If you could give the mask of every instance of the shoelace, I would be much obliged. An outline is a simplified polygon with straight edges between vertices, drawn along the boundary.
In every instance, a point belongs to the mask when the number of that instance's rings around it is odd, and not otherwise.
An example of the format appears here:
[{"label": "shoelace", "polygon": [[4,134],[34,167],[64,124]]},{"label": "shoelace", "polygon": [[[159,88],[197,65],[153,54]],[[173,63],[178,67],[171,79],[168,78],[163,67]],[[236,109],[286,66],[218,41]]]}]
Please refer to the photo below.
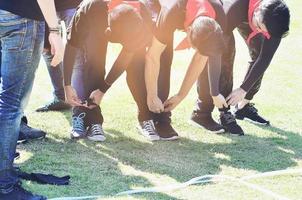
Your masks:
[{"label": "shoelace", "polygon": [[103,135],[103,130],[101,125],[99,124],[93,124],[91,127],[91,131],[92,135]]},{"label": "shoelace", "polygon": [[80,113],[79,115],[72,118],[72,125],[74,130],[77,131],[83,131],[84,127],[84,122],[83,118],[84,119],[86,115],[86,113],[82,112],[84,113]]},{"label": "shoelace", "polygon": [[229,112],[225,112],[222,116],[225,120],[227,124],[234,123],[232,122],[236,122],[236,121],[233,115]]},{"label": "shoelace", "polygon": [[144,121],[143,124],[143,128],[147,131],[149,135],[156,135],[155,128],[152,120],[147,120],[149,121]]},{"label": "shoelace", "polygon": [[253,106],[256,104],[252,103],[249,103],[247,106],[247,110],[252,113],[256,113],[259,111]]}]

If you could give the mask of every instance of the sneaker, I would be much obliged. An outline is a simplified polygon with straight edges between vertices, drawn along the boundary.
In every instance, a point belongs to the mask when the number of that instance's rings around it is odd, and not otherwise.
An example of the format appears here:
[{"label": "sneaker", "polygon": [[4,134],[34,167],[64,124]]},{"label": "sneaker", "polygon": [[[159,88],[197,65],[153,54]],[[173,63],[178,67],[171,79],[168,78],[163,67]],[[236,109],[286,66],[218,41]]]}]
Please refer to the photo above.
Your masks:
[{"label": "sneaker", "polygon": [[223,126],[226,131],[232,134],[240,136],[244,135],[244,131],[242,129],[237,123],[234,116],[233,116],[231,112],[227,111],[220,114],[220,122],[222,126]]},{"label": "sneaker", "polygon": [[156,122],[155,124],[154,122],[156,132],[157,132],[161,140],[169,141],[171,140],[175,140],[179,138],[178,134],[171,125],[170,123],[166,122]]},{"label": "sneaker", "polygon": [[41,112],[54,111],[58,111],[67,110],[71,108],[71,106],[64,101],[59,99],[55,98],[53,101],[40,108],[36,109],[36,112]]},{"label": "sneaker", "polygon": [[160,140],[160,138],[155,129],[155,127],[153,121],[154,120],[147,120],[145,121],[139,122],[139,125],[138,123],[137,127],[141,134],[147,138],[148,140],[153,141]]},{"label": "sneaker", "polygon": [[71,139],[75,139],[82,138],[86,136],[86,131],[85,122],[84,120],[86,116],[86,113],[84,112],[79,113],[79,114],[72,117],[72,126],[71,135]]},{"label": "sneaker", "polygon": [[104,136],[104,132],[101,124],[92,124],[89,129],[88,131],[87,138],[92,141],[102,142],[106,140],[106,137]]},{"label": "sneaker", "polygon": [[249,103],[242,108],[243,109],[238,109],[237,105],[236,108],[236,112],[234,114],[236,118],[237,119],[241,120],[245,119],[253,123],[261,125],[270,125],[270,122],[262,117],[258,115],[258,111],[254,106],[254,104],[250,103]]},{"label": "sneaker", "polygon": [[42,139],[45,138],[46,134],[44,131],[34,128],[30,127],[27,123],[27,121],[26,117],[24,117],[21,119],[20,130],[18,139],[18,143],[23,143],[28,140],[38,139]]},{"label": "sneaker", "polygon": [[0,199],[3,200],[45,200],[48,198],[39,195],[35,195],[28,191],[26,191],[23,187],[22,189],[21,183],[19,183],[15,185],[9,193],[0,193]]},{"label": "sneaker", "polygon": [[18,152],[17,151],[14,155],[14,160],[16,160],[20,158],[20,153]]},{"label": "sneaker", "polygon": [[189,122],[194,125],[195,125],[200,128],[204,128],[212,133],[220,134],[218,133],[224,133],[225,131],[222,125],[213,120],[211,114],[202,114],[194,113],[194,111]]}]

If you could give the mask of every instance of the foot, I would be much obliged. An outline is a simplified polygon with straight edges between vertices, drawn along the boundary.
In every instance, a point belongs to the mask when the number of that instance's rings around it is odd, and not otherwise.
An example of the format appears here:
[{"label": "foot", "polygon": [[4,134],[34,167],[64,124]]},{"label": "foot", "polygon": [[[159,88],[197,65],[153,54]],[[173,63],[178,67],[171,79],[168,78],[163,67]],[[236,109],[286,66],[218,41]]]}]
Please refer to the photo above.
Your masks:
[{"label": "foot", "polygon": [[221,124],[227,132],[231,133],[231,134],[240,136],[244,135],[244,131],[242,129],[237,123],[234,116],[233,116],[231,112],[227,111],[229,112],[224,112],[220,114],[220,122]]},{"label": "foot", "polygon": [[67,110],[71,108],[70,105],[65,102],[65,101],[55,98],[53,101],[40,108],[37,109],[36,112],[43,112],[54,111],[58,111]]},{"label": "foot", "polygon": [[104,132],[101,124],[92,124],[89,129],[88,131],[87,138],[92,141],[102,142],[106,140],[106,137],[104,136]]},{"label": "foot", "polygon": [[20,158],[20,153],[18,152],[17,151],[14,155],[14,160],[16,160]]},{"label": "foot", "polygon": [[140,122],[139,123],[137,126],[138,129],[142,135],[146,137],[149,141],[153,141],[160,140],[160,138],[158,134],[155,129],[155,127],[153,121],[154,120],[148,120]]},{"label": "foot", "polygon": [[22,118],[20,126],[20,130],[18,139],[18,143],[23,143],[24,141],[36,139],[41,139],[45,138],[46,134],[44,131],[34,128],[30,127],[27,123],[27,120]]},{"label": "foot", "polygon": [[190,122],[194,125],[199,126],[197,127],[203,128],[213,133],[219,134],[220,133],[224,133],[225,131],[222,125],[221,125],[215,121],[213,119],[211,115],[212,114],[203,114],[193,113],[191,117]]},{"label": "foot", "polygon": [[155,125],[155,129],[159,136],[161,140],[169,141],[171,140],[175,140],[179,138],[178,134],[174,129],[169,122],[155,122],[154,125]]},{"label": "foot", "polygon": [[82,138],[86,136],[86,128],[84,118],[85,120],[86,114],[85,112],[77,112],[79,113],[75,113],[72,118],[72,126],[71,135],[71,139],[77,139]]},{"label": "foot", "polygon": [[259,117],[258,110],[253,106],[255,105],[251,103],[247,103],[242,109],[238,109],[237,105],[236,108],[236,112],[234,113],[236,118],[237,119],[241,120],[245,119],[253,123],[261,125],[269,125],[270,123],[269,121],[260,116]]},{"label": "foot", "polygon": [[20,183],[18,184],[16,184],[9,193],[5,193],[5,194],[0,192],[0,199],[3,200],[46,200],[46,197],[41,196],[39,195],[35,195],[28,191],[27,191],[23,188],[22,187]]}]

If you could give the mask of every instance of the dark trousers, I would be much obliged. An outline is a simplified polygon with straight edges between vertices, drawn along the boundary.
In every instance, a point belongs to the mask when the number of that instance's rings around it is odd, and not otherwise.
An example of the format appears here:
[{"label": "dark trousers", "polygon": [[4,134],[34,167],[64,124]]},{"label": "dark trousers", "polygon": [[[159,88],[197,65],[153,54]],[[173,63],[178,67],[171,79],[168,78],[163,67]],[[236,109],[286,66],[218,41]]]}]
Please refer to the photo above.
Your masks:
[{"label": "dark trousers", "polygon": [[[222,57],[222,61],[220,83],[220,91],[223,96],[226,97],[232,92],[233,86],[233,69],[235,54],[236,53],[234,35],[232,34],[226,37],[225,35],[225,40],[227,48],[225,52]],[[200,113],[209,114],[213,111],[214,107],[212,98],[210,94],[208,76],[208,71],[209,70],[205,69],[200,76],[198,80],[197,85],[198,98],[196,107],[194,112]],[[253,38],[248,46],[251,61],[249,61],[248,69],[245,77],[247,77],[252,67],[259,55],[261,49],[261,45],[262,41],[261,36]],[[259,91],[262,79],[262,75],[247,94],[245,98],[249,100],[252,100],[255,94]],[[250,29],[247,25],[243,25],[237,28],[242,37],[246,40],[250,33]]]},{"label": "dark trousers", "polygon": [[[126,70],[127,76],[127,84],[138,107],[138,121],[144,121],[152,119],[156,122],[171,122],[170,115],[171,117],[171,112],[167,112],[158,114],[152,113],[149,109],[147,105],[147,94],[145,82],[145,50],[141,49],[134,57]],[[98,88],[100,82],[104,82],[105,76],[105,69],[94,69],[90,67],[89,63],[86,63],[81,71],[81,73],[73,74],[73,84],[77,83],[75,88],[80,95],[81,100],[87,100],[92,91]],[[170,77],[171,67],[173,55],[173,46],[171,41],[163,53],[161,57],[161,64],[159,76],[158,81],[158,96],[163,102],[168,99],[170,87]],[[79,88],[83,88],[82,92],[78,92]],[[100,74],[103,79],[104,80],[100,80]],[[79,71],[79,69],[72,72],[75,73],[75,71]],[[101,121],[103,123],[103,116]]]},{"label": "dark trousers", "polygon": [[[145,82],[145,51],[143,50],[138,52],[134,57],[132,61],[127,70],[127,83],[129,88],[138,107],[138,120],[143,121],[152,119],[156,122],[166,122],[171,123],[171,112],[166,112],[158,114],[153,113],[148,109],[147,102],[147,94]],[[162,102],[166,101],[169,95],[170,85],[170,81],[171,67],[173,56],[173,41],[167,45],[167,46],[162,55],[160,61],[160,69],[158,81],[158,95]]]}]

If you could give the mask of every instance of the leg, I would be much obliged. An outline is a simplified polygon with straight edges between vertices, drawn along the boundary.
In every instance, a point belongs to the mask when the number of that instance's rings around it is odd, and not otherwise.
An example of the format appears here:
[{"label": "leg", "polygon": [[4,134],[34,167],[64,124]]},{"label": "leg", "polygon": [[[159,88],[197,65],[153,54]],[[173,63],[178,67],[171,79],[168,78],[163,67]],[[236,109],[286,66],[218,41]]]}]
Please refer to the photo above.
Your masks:
[{"label": "leg", "polygon": [[127,84],[138,107],[138,117],[139,125],[137,126],[142,135],[144,135],[148,140],[153,141],[158,140],[160,139],[154,127],[153,121],[152,118],[152,114],[149,110],[147,103],[147,93],[145,83],[145,74],[144,76],[145,68],[145,51],[146,50],[142,49],[135,55],[132,61],[127,70]]},{"label": "leg", "polygon": [[[169,95],[170,85],[170,80],[171,68],[173,57],[173,40],[171,40],[167,45],[164,51],[161,56],[160,61],[160,68],[158,82],[158,95],[162,102],[166,101]],[[162,140],[173,140],[178,139],[178,134],[171,125],[171,112],[162,112],[164,113],[157,114],[153,113],[153,119],[157,133],[158,133]]]},{"label": "leg", "polygon": [[0,149],[0,192],[9,192],[19,179],[13,174],[13,160],[16,148],[17,140],[19,133],[21,119],[24,108],[26,106],[32,87],[36,69],[39,63],[44,35],[44,23],[22,18],[16,15],[4,11],[0,11],[0,24],[0,36],[2,53],[1,56],[1,72],[0,95],[0,128],[1,132]]}]

